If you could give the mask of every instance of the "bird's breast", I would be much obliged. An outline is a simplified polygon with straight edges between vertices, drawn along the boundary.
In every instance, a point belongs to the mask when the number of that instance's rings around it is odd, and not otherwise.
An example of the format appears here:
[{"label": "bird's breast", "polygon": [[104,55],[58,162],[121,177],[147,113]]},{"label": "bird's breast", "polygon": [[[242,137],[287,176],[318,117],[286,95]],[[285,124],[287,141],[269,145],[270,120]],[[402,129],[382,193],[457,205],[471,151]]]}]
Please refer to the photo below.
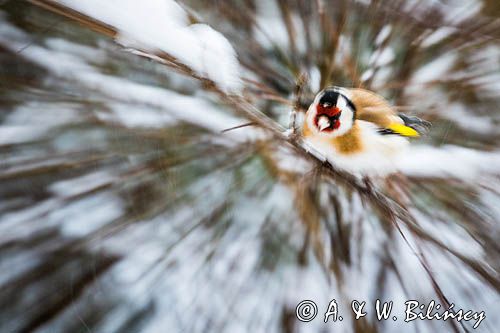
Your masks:
[{"label": "bird's breast", "polygon": [[348,132],[343,135],[336,137],[330,139],[331,143],[335,148],[336,151],[340,154],[349,155],[359,153],[363,151],[364,146],[362,140],[362,133],[360,128],[357,122],[355,122],[352,128]]},{"label": "bird's breast", "polygon": [[342,136],[334,137],[329,137],[320,135],[316,135],[310,130],[303,131],[304,137],[307,141],[326,157],[330,162],[340,168],[355,174],[374,175],[383,175],[394,171],[396,157],[408,146],[408,140],[402,137],[389,135],[382,136],[377,131],[377,127],[371,123],[357,120],[352,129]]},{"label": "bird's breast", "polygon": [[362,131],[356,122],[353,127],[346,133],[340,136],[333,137],[328,135],[315,134],[308,128],[307,124],[304,124],[303,135],[306,139],[322,150],[329,150],[333,151],[337,154],[350,155],[363,152]]}]

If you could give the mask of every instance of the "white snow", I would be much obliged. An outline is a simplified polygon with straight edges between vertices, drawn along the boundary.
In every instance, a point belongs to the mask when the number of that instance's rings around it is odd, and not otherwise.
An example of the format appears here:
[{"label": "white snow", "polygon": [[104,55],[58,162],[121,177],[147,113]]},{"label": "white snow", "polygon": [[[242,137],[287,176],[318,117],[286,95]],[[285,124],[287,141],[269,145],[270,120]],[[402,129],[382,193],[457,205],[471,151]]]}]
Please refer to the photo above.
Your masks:
[{"label": "white snow", "polygon": [[480,116],[475,114],[472,110],[468,110],[463,104],[455,103],[449,103],[446,108],[446,112],[439,112],[439,115],[454,122],[461,127],[466,130],[468,130],[483,134],[487,133],[493,135],[500,132],[499,128],[494,122],[493,117],[487,116]]},{"label": "white snow", "polygon": [[440,42],[454,33],[457,32],[457,28],[447,27],[440,27],[425,38],[423,39],[421,43],[421,47],[426,48],[436,44]]},{"label": "white snow", "polygon": [[49,190],[56,195],[62,197],[66,197],[73,196],[90,191],[99,187],[112,183],[116,179],[109,171],[99,171],[93,172],[82,176],[73,178],[66,180],[61,180],[56,182],[49,186]]},{"label": "white snow", "polygon": [[439,1],[438,4],[440,5],[442,14],[444,15],[445,20],[452,23],[457,24],[475,16],[480,11],[483,6],[483,2],[476,0],[461,0],[459,1],[445,2]]},{"label": "white snow", "polygon": [[369,64],[379,67],[387,65],[392,62],[395,58],[395,54],[392,48],[388,47],[384,48],[375,50],[371,56],[369,62]]},{"label": "white snow", "polygon": [[99,193],[92,196],[89,196],[75,202],[70,203],[53,211],[48,214],[48,219],[51,223],[60,227],[63,234],[72,237],[82,237],[100,229],[114,220],[120,217],[125,211],[125,205],[121,199],[109,193]]},{"label": "white snow", "polygon": [[368,80],[373,77],[374,71],[372,68],[369,68],[363,72],[360,78],[361,81],[364,82]]},{"label": "white snow", "polygon": [[230,89],[239,90],[242,82],[238,76],[240,70],[236,55],[234,50],[229,42],[224,36],[207,25],[203,24],[194,24],[189,27],[193,34],[198,38],[202,51],[199,57],[201,61],[199,70],[207,77],[211,78],[221,86]]},{"label": "white snow", "polygon": [[99,111],[96,112],[99,119],[109,122],[110,121],[119,123],[127,127],[134,128],[140,127],[147,128],[162,128],[173,125],[178,122],[175,118],[159,109],[158,108],[138,105],[132,105],[125,103],[108,103],[107,106],[111,112]]},{"label": "white snow", "polygon": [[[75,81],[92,90],[111,98],[119,103],[111,104],[111,108],[118,120],[122,122],[127,126],[150,126],[155,121],[153,113],[158,113],[156,120],[158,124],[171,124],[175,119],[185,121],[213,132],[219,132],[225,129],[247,123],[245,119],[238,118],[225,113],[218,107],[199,97],[186,96],[158,87],[138,83],[122,78],[100,73],[96,68],[77,55],[70,54],[63,50],[48,49],[37,45],[32,45],[24,50],[20,55],[46,69],[62,79]],[[3,21],[0,30],[0,44],[12,51],[16,51],[24,46],[28,37],[23,32]],[[33,140],[46,133],[46,129],[39,133],[28,129],[24,130],[26,124],[19,126],[7,127],[0,137],[0,144],[6,144]],[[262,136],[252,126],[224,133],[224,137],[230,138],[234,141],[250,140]],[[142,108],[147,110],[144,118],[136,112]],[[106,119],[106,115],[99,111],[100,119]],[[125,108],[118,106],[125,104],[129,107]],[[212,67],[209,72],[216,72]],[[46,114],[40,115],[47,119]],[[225,44],[220,39],[218,43]],[[223,75],[230,76],[229,72]],[[134,106],[140,108],[133,110]]]},{"label": "white snow", "polygon": [[423,83],[435,80],[444,79],[446,74],[452,67],[454,65],[457,58],[457,53],[453,51],[449,52],[438,57],[432,61],[424,65],[414,72],[411,80],[415,83]]},{"label": "white snow", "polygon": [[240,90],[241,86],[239,67],[235,51],[225,37],[218,32],[203,24],[190,25],[186,12],[173,0],[145,0],[141,1],[129,0],[109,0],[105,1],[97,0],[57,0],[62,4],[96,19],[117,29],[118,33],[117,41],[127,47],[136,48],[153,52],[160,50],[170,54],[196,71],[217,83],[219,87],[229,92],[236,92]]},{"label": "white snow", "polygon": [[50,103],[40,102],[28,102],[17,107],[5,117],[0,130],[0,146],[5,145],[22,143],[34,141],[45,135],[55,128],[70,123],[77,123],[80,119],[77,113],[74,110],[63,108],[68,105],[63,103],[55,105]]},{"label": "white snow", "polygon": [[375,43],[377,46],[381,44],[385,41],[386,41],[390,34],[392,30],[392,25],[388,24],[381,29],[375,39]]},{"label": "white snow", "polygon": [[467,181],[476,181],[489,175],[499,175],[500,171],[500,151],[484,152],[462,147],[451,145],[439,147],[420,146],[409,149],[404,156],[398,160],[398,166],[406,175],[425,177],[452,177]]},{"label": "white snow", "polygon": [[60,38],[50,38],[45,41],[46,46],[50,49],[58,52],[65,53],[72,55],[85,60],[86,62],[94,64],[103,64],[107,59],[107,55],[105,51],[99,48],[87,46],[71,42],[67,40]]},{"label": "white snow", "polygon": [[321,78],[321,73],[318,67],[316,65],[309,70],[309,84],[312,92],[317,92],[320,90]]},{"label": "white snow", "polygon": [[0,133],[0,146],[7,145],[23,143],[34,141],[43,135],[47,133],[47,131],[45,128],[41,128],[35,125],[2,125]]}]

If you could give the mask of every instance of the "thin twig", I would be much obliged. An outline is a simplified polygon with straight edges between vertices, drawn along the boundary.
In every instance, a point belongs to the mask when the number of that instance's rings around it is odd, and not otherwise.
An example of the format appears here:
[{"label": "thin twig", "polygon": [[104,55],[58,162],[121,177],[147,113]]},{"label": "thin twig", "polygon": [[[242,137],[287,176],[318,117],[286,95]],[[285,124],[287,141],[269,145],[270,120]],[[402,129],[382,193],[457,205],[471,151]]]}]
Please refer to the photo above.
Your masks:
[{"label": "thin twig", "polygon": [[296,135],[296,119],[298,110],[302,107],[300,101],[302,97],[304,86],[307,84],[308,78],[307,72],[303,72],[297,80],[294,91],[294,101],[293,106],[291,110],[290,115],[289,129],[292,135]]},{"label": "thin twig", "polygon": [[229,128],[222,130],[221,133],[223,133],[233,130],[249,126],[253,126],[256,124],[253,122],[248,122],[250,123],[246,123]]}]

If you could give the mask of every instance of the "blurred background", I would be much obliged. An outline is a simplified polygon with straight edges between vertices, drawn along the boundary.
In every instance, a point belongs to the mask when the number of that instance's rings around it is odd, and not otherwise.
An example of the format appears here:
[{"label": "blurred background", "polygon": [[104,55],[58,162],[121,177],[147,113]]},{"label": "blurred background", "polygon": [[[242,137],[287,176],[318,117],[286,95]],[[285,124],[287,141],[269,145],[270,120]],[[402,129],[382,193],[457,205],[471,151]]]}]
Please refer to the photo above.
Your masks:
[{"label": "blurred background", "polygon": [[[167,66],[126,52],[109,37],[24,1],[0,0],[0,332],[460,332],[497,332],[500,325],[500,241],[500,3],[496,0],[396,0],[314,0],[191,0],[179,1],[192,23],[205,22],[225,36],[237,53],[241,74],[242,96],[258,110],[287,128],[292,105],[299,104],[300,117],[317,91],[329,85],[364,87],[383,95],[402,112],[433,122],[431,135],[417,142],[400,165],[401,172],[376,187],[383,199],[400,202],[407,218],[396,217],[351,185],[321,171],[291,148],[254,125],[226,132],[222,131],[249,121],[209,87],[192,75],[181,75]],[[404,323],[404,301],[455,303],[455,309],[485,311],[486,318],[475,331],[471,321],[419,321]],[[318,318],[306,324],[295,319],[295,306],[304,299],[315,301],[319,308]],[[376,299],[393,302],[398,321],[377,321],[372,306]],[[338,300],[342,322],[323,324],[323,315],[331,299]],[[368,316],[355,321],[349,306],[352,299],[367,301]],[[309,77],[298,99],[293,92],[302,72]]]}]

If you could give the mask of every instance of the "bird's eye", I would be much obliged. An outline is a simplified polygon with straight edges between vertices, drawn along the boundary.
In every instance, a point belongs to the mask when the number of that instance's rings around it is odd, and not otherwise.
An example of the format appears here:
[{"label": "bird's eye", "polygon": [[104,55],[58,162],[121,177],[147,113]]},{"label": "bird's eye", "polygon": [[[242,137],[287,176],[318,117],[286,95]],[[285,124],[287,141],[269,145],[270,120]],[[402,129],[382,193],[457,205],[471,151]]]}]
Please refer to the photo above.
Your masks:
[{"label": "bird's eye", "polygon": [[325,102],[321,105],[325,108],[330,108],[334,105],[333,104],[329,102]]}]

